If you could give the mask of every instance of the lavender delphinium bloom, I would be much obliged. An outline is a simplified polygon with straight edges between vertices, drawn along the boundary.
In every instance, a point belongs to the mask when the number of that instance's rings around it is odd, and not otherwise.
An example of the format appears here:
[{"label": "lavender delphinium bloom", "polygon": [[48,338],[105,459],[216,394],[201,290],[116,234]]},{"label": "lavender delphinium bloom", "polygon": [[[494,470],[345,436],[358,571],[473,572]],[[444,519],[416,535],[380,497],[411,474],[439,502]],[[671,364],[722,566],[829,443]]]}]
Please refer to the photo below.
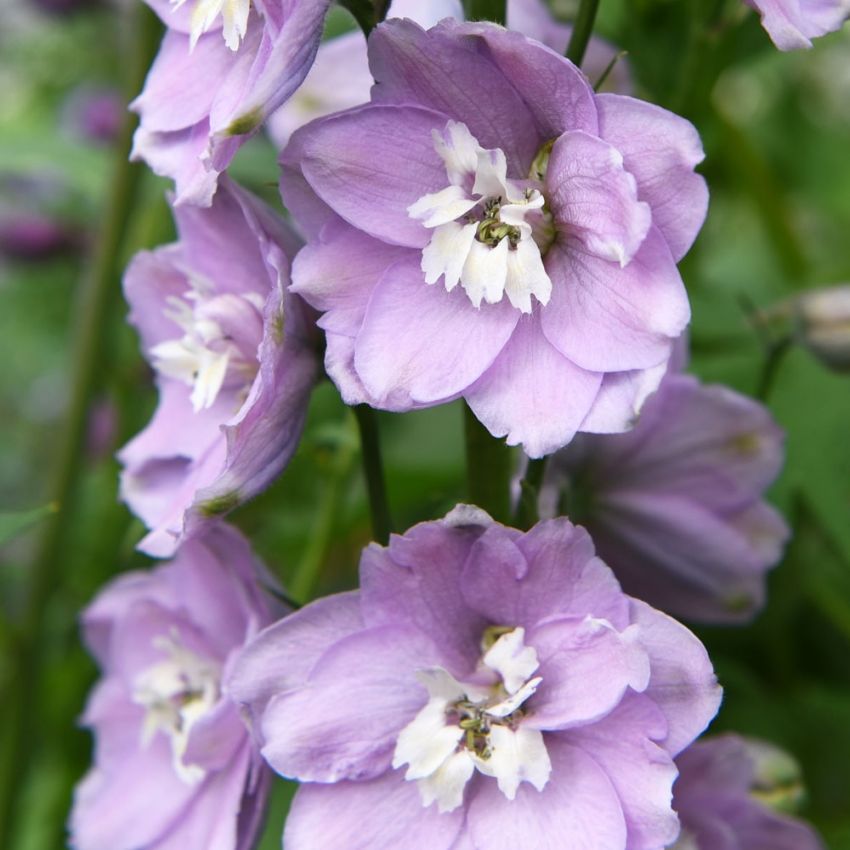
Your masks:
[{"label": "lavender delphinium bloom", "polygon": [[788,790],[793,796],[799,787],[799,771],[791,759],[771,745],[728,734],[696,742],[676,759],[680,773],[674,787],[673,805],[679,813],[682,825],[682,835],[673,850],[824,850],[824,845],[810,825],[781,812]]},{"label": "lavender delphinium bloom", "polygon": [[789,50],[812,47],[811,39],[838,30],[850,15],[850,0],[744,0],[760,14],[763,26],[776,46],[782,50]]},{"label": "lavender delphinium bloom", "polygon": [[[357,30],[326,41],[321,44],[310,72],[302,85],[288,101],[269,118],[267,125],[270,136],[280,148],[284,147],[295,130],[312,120],[368,102],[373,79],[368,65],[366,40],[361,30]],[[555,21],[543,0],[507,0],[507,27],[535,38],[560,53],[565,51],[572,29]],[[395,0],[390,5],[387,17],[408,18],[426,28],[447,17],[463,20],[463,12],[460,0]],[[582,70],[593,83],[600,78],[618,54],[614,47],[601,39],[592,37],[588,45]],[[604,85],[604,90],[629,93],[631,84],[627,61],[617,61]]]},{"label": "lavender delphinium bloom", "polygon": [[176,202],[208,206],[215,192],[219,173],[225,169],[238,149],[299,86],[307,74],[315,56],[330,0],[184,0],[145,0],[168,28],[141,94],[131,106],[141,117],[134,141],[133,158],[145,160],[156,173],[174,179],[176,186]]},{"label": "lavender delphinium bloom", "polygon": [[692,124],[656,106],[617,94],[595,94],[577,67],[544,45],[491,24],[466,24],[447,19],[426,32],[410,21],[392,20],[376,28],[370,39],[370,63],[376,82],[369,105],[315,121],[295,133],[282,156],[284,200],[311,239],[293,266],[294,289],[326,314],[319,320],[327,335],[326,368],[346,400],[401,412],[463,397],[489,430],[537,456],[557,450],[578,431],[612,432],[627,429],[644,398],[660,381],[674,342],[689,321],[689,304],[675,263],[688,249],[704,219],[708,196],[703,178],[692,171],[704,154]]},{"label": "lavender delphinium bloom", "polygon": [[279,773],[302,781],[288,817],[284,839],[287,850],[386,850],[405,846],[433,850],[561,850],[565,847],[601,850],[655,850],[675,840],[680,827],[671,806],[671,786],[676,774],[673,757],[705,727],[718,708],[720,693],[704,647],[687,629],[665,615],[622,593],[612,573],[595,555],[589,535],[563,518],[541,523],[526,534],[497,524],[476,508],[460,506],[442,521],[421,523],[383,548],[373,543],[364,552],[360,567],[361,590],[320,599],[263,632],[242,654],[227,684],[234,699],[243,704],[263,746],[263,756]]},{"label": "lavender delphinium bloom", "polygon": [[69,825],[73,850],[250,850],[262,820],[270,777],[233,703],[222,692],[221,683],[241,647],[275,616],[258,582],[258,567],[246,540],[233,529],[219,523],[183,545],[175,559],[151,572],[132,572],[113,580],[82,614],[85,639],[103,672],[90,697],[82,720],[95,734],[94,766],[78,786]]},{"label": "lavender delphinium bloom", "polygon": [[180,238],[177,243],[135,256],[125,276],[125,292],[131,307],[130,319],[141,335],[144,351],[158,375],[159,405],[150,424],[118,453],[123,466],[121,496],[151,530],[139,548],[155,556],[170,556],[182,536],[209,517],[224,514],[268,485],[280,472],[297,447],[306,413],[307,401],[319,369],[312,323],[305,305],[289,292],[289,259],[299,244],[285,223],[255,197],[225,179],[211,208],[182,207],[174,209]]},{"label": "lavender delphinium bloom", "polygon": [[764,406],[721,385],[703,385],[692,376],[670,373],[646,403],[632,432],[610,436],[581,435],[550,461],[541,498],[541,514],[551,516],[563,510],[589,530],[601,555],[629,592],[674,615],[705,622],[736,622],[749,619],[764,601],[765,572],[778,562],[789,531],[779,513],[763,500],[764,492],[780,471],[784,456],[784,435]]}]

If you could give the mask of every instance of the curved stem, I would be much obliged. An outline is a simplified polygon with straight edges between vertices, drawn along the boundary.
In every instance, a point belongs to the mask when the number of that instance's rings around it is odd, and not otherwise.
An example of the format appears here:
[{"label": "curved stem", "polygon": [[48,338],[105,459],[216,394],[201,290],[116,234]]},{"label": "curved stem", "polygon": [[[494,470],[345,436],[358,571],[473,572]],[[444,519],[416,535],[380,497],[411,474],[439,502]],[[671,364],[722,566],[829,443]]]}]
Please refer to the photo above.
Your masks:
[{"label": "curved stem", "polygon": [[789,336],[778,340],[770,345],[766,351],[765,357],[759,377],[755,395],[757,399],[766,403],[772,391],[780,366],[791,347],[793,341]]},{"label": "curved stem", "polygon": [[581,0],[581,1],[565,56],[577,66],[581,66],[594,26],[600,0]]},{"label": "curved stem", "polygon": [[[0,847],[11,847],[14,823],[32,759],[32,751],[38,740],[37,722],[42,660],[40,636],[44,615],[60,577],[61,555],[73,513],[73,503],[85,456],[83,449],[92,399],[104,358],[104,346],[113,299],[118,298],[121,251],[138,193],[143,167],[128,160],[137,118],[128,112],[116,148],[109,194],[103,212],[100,234],[90,270],[80,291],[71,356],[70,397],[55,464],[55,474],[50,486],[50,498],[59,509],[44,522],[29,575],[28,593],[17,634],[17,651],[9,679],[15,683],[15,698],[6,703],[4,760],[0,774]],[[154,55],[162,29],[157,19],[146,7],[139,5],[131,24],[134,35],[132,70],[127,87],[133,95],[140,89]]]},{"label": "curved stem", "polygon": [[364,473],[365,475],[374,535],[376,541],[384,545],[388,542],[392,527],[386,492],[377,418],[374,410],[367,405],[357,405],[354,410],[360,433]]},{"label": "curved stem", "polygon": [[510,484],[513,467],[513,459],[511,451],[504,441],[494,438],[478,420],[469,407],[464,405],[468,488],[468,497],[470,502],[484,509],[497,521],[507,523],[511,522]]}]

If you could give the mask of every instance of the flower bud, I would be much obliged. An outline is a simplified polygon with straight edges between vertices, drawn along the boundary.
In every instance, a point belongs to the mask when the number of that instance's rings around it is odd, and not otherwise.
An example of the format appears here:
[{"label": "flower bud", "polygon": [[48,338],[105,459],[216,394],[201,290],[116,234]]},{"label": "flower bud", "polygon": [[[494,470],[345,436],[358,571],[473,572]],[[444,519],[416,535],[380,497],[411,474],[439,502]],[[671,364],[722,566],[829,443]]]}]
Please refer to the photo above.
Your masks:
[{"label": "flower bud", "polygon": [[812,290],[802,294],[796,301],[794,313],[797,327],[796,332],[798,340],[827,367],[838,372],[850,372],[850,283]]}]

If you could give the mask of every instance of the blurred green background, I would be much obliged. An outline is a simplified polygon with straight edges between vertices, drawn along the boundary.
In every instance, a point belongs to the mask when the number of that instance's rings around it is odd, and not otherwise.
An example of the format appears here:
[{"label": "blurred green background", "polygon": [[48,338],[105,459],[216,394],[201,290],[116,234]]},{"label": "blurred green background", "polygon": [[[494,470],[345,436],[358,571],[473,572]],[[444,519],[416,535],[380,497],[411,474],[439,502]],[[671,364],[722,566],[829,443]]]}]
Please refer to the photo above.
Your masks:
[{"label": "blurred green background", "polygon": [[[44,534],[65,427],[74,352],[79,350],[80,303],[116,174],[115,131],[133,76],[133,44],[150,22],[130,0],[124,3],[4,0],[0,38],[0,385],[0,721],[1,794],[14,801],[14,823],[2,850],[61,848],[72,786],[87,767],[91,741],[74,726],[97,670],[78,642],[76,614],[111,575],[146,563],[133,549],[143,530],[118,501],[115,450],[144,425],[156,402],[151,377],[125,321],[118,269],[100,327],[103,341],[86,443],[57,556],[36,567],[39,537]],[[708,156],[703,168],[713,194],[708,221],[682,269],[693,302],[692,369],[701,376],[753,394],[761,382],[770,342],[753,324],[750,314],[806,289],[850,280],[850,29],[819,40],[812,51],[781,55],[770,43],[753,13],[737,0],[603,0],[597,31],[628,51],[637,94],[690,117],[703,136]],[[778,742],[802,763],[809,794],[804,814],[819,827],[832,850],[850,850],[850,378],[829,372],[805,350],[793,347],[779,363],[768,402],[788,434],[788,465],[773,494],[796,531],[784,561],[771,577],[768,607],[752,626],[742,629],[701,629],[727,692],[715,729],[732,729]],[[313,398],[307,431],[296,459],[272,489],[233,516],[282,579],[316,572],[317,583],[293,588],[296,597],[353,586],[360,547],[370,539],[368,508],[360,472],[356,427],[331,386],[325,382]],[[402,416],[379,415],[395,528],[440,515],[464,496],[462,413],[457,405]],[[172,238],[163,182],[139,168],[137,198],[121,244],[121,259]],[[276,204],[275,151],[262,137],[245,147],[233,168],[236,177]],[[262,849],[277,848],[290,788],[280,782]],[[111,119],[101,116],[100,139],[87,138],[80,114],[88,100],[111,102]],[[37,615],[37,652],[22,665],[18,654],[27,615]],[[32,709],[22,725],[14,715],[15,695],[30,687]],[[31,250],[21,251],[21,221],[29,222]],[[575,4],[554,1],[556,11],[568,20]],[[335,32],[349,24],[340,12],[329,25]]]}]

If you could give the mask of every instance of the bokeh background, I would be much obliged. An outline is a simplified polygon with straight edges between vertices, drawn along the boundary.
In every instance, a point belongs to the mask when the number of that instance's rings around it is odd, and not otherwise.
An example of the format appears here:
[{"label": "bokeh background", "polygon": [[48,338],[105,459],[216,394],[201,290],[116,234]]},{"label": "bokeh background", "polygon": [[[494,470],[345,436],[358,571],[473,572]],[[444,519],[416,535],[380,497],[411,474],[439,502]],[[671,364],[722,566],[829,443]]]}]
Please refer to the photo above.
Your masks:
[{"label": "bokeh background", "polygon": [[[173,238],[164,182],[139,167],[127,177],[123,149],[129,129],[125,109],[157,44],[157,23],[137,0],[0,0],[0,560],[0,846],[5,850],[44,850],[65,847],[64,825],[73,785],[88,766],[90,739],[75,723],[97,671],[78,641],[76,615],[109,576],[147,563],[133,548],[143,530],[118,501],[115,451],[146,422],[156,401],[152,381],[125,320],[119,272],[133,252]],[[708,221],[682,269],[693,304],[691,369],[705,379],[764,396],[787,433],[787,467],[772,494],[796,531],[782,563],[771,576],[768,608],[749,628],[697,629],[710,650],[727,695],[714,730],[730,729],[778,742],[802,764],[807,792],[803,813],[820,828],[831,850],[850,850],[850,376],[832,371],[798,344],[773,357],[786,328],[758,321],[759,314],[806,289],[850,280],[850,28],[820,40],[812,51],[781,55],[770,43],[752,12],[738,0],[603,0],[597,31],[627,51],[637,94],[690,117],[702,133],[708,156],[703,168],[713,195]],[[327,382],[314,394],[306,436],[293,463],[273,488],[233,516],[295,599],[354,586],[359,549],[371,538],[354,421]],[[440,515],[465,496],[461,409],[451,406],[402,416],[380,415],[389,488],[396,528]],[[74,361],[88,345],[97,363],[82,448],[65,461]],[[277,205],[275,149],[260,136],[241,152],[233,169],[237,178]],[[280,781],[262,849],[277,848],[291,788]],[[126,228],[109,218],[116,192],[135,193]],[[91,275],[107,273],[113,281],[104,302],[91,304]],[[118,240],[121,261],[105,270],[97,248],[105,239]],[[62,475],[73,481],[72,496],[62,507],[50,502]],[[352,25],[340,11],[328,23],[332,34]],[[53,548],[44,546],[61,507],[64,512]],[[568,21],[574,4],[553,0],[553,9]]]}]

